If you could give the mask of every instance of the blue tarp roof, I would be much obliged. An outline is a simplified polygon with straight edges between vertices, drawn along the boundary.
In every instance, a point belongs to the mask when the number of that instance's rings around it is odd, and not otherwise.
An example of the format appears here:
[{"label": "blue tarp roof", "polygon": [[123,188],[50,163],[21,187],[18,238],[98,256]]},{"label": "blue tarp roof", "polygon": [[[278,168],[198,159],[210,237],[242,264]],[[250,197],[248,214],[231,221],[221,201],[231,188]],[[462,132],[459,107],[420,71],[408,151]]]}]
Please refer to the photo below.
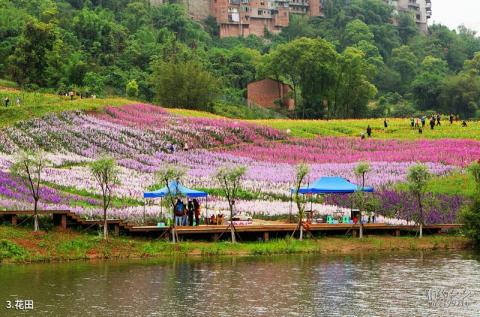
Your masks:
[{"label": "blue tarp roof", "polygon": [[[304,194],[340,194],[353,193],[357,191],[373,192],[373,187],[364,187],[363,189],[359,186],[350,182],[344,178],[340,177],[322,177],[307,187],[301,187],[299,193]],[[293,188],[292,192],[296,191]]]},{"label": "blue tarp roof", "polygon": [[[170,193],[175,196],[179,194],[185,196],[192,198],[206,197],[209,195],[205,192],[199,191],[187,188],[180,184],[175,181],[169,182]],[[149,192],[144,192],[144,198],[162,198],[168,195],[169,189],[165,187],[158,190]]]}]

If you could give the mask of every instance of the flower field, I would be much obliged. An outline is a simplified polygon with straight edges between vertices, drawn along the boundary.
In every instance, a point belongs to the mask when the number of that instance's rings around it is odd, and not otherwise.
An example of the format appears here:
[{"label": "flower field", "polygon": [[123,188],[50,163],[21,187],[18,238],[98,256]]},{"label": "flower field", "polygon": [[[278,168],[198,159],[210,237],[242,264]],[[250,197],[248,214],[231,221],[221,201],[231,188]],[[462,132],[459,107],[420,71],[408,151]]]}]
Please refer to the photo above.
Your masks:
[{"label": "flower field", "polygon": [[[115,157],[120,167],[120,183],[114,190],[116,198],[109,216],[134,221],[143,219],[143,191],[155,187],[154,172],[167,163],[185,166],[188,171],[184,182],[188,187],[212,189],[219,188],[213,177],[217,168],[226,164],[242,164],[249,168],[243,185],[248,192],[264,195],[265,199],[245,200],[236,202],[238,211],[269,215],[289,214],[290,210],[289,193],[297,162],[307,162],[312,169],[306,182],[312,182],[320,176],[341,176],[356,182],[353,170],[358,161],[370,161],[372,169],[367,176],[367,184],[376,187],[386,215],[398,222],[409,221],[409,206],[398,207],[404,194],[395,190],[396,184],[406,181],[407,168],[416,162],[424,162],[434,175],[447,175],[452,171],[460,171],[472,161],[480,157],[479,133],[469,138],[449,138],[409,140],[381,139],[361,140],[357,138],[337,137],[333,136],[309,138],[292,137],[285,132],[261,124],[218,117],[202,117],[196,113],[191,116],[179,115],[155,106],[138,104],[118,107],[106,107],[101,113],[67,112],[48,115],[42,118],[19,122],[0,131],[0,209],[31,209],[31,200],[25,185],[7,172],[16,155],[22,149],[45,149],[51,164],[45,171],[40,207],[69,209],[87,218],[99,217],[101,206],[100,193],[86,164],[105,152]],[[432,201],[429,222],[453,221],[462,201],[461,195],[450,199],[445,195],[438,198],[431,196]],[[344,202],[329,198],[326,205],[314,204],[313,209],[323,213],[330,213],[344,206]],[[220,197],[212,197],[209,203],[214,212],[225,212],[228,204]],[[147,218],[156,218],[160,211],[159,205],[147,204],[146,212]],[[182,150],[186,143],[189,151]],[[171,146],[177,149],[172,154]]]}]

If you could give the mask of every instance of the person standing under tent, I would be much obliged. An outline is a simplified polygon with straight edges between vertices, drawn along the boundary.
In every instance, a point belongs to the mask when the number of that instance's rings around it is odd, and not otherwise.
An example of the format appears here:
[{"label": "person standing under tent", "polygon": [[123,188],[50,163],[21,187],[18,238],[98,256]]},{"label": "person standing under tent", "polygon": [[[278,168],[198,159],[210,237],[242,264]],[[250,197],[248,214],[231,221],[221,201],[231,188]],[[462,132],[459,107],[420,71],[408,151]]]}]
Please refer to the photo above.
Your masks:
[{"label": "person standing under tent", "polygon": [[195,225],[198,226],[199,226],[200,220],[200,205],[197,199],[193,199],[193,203],[195,219]]},{"label": "person standing under tent", "polygon": [[193,226],[194,212],[194,206],[192,201],[190,200],[189,200],[187,205],[188,223],[189,226]]},{"label": "person standing under tent", "polygon": [[175,225],[177,226],[181,226],[183,225],[184,215],[184,205],[180,198],[178,198],[174,208],[175,221]]}]

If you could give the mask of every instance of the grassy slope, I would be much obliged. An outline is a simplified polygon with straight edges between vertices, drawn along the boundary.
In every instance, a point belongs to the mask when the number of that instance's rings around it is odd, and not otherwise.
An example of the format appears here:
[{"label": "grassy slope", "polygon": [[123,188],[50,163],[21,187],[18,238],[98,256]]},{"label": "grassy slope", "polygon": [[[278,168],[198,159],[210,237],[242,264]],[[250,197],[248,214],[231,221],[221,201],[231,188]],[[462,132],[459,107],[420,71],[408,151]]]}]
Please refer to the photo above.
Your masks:
[{"label": "grassy slope", "polygon": [[[53,112],[59,112],[71,110],[97,111],[102,109],[105,105],[117,106],[132,103],[134,102],[130,100],[121,98],[89,99],[76,99],[72,101],[68,98],[56,95],[22,91],[12,88],[0,88],[0,97],[2,102],[0,108],[0,128],[14,123],[18,121],[29,119],[33,117],[40,117]],[[10,105],[8,108],[4,107],[3,100],[7,95],[10,100]],[[17,97],[20,97],[21,103],[20,107],[15,105]]]},{"label": "grassy slope", "polygon": [[232,244],[227,242],[183,242],[176,245],[163,240],[151,240],[136,238],[112,237],[106,242],[96,235],[66,231],[51,231],[47,233],[34,233],[27,229],[4,226],[0,226],[0,262],[62,261],[80,259],[128,258],[159,257],[178,255],[182,256],[253,255],[264,255],[306,253],[339,254],[348,254],[360,252],[414,250],[455,249],[463,249],[471,247],[468,241],[465,237],[447,235],[427,236],[422,239],[411,237],[398,237],[382,236],[368,237],[363,240],[345,237],[332,237],[301,241],[286,239],[267,242],[252,242]]},{"label": "grassy slope", "polygon": [[[443,194],[464,196],[469,197],[473,197],[475,193],[475,183],[473,178],[474,177],[467,173],[453,172],[454,173],[444,176],[431,178],[427,186],[427,191],[436,194]],[[396,187],[402,190],[408,190],[406,183],[401,183]]]},{"label": "grassy slope", "polygon": [[370,125],[373,130],[372,134],[374,138],[391,139],[418,139],[422,138],[429,139],[452,138],[467,138],[480,140],[480,122],[468,122],[468,128],[461,128],[461,122],[455,122],[452,126],[444,119],[441,127],[437,127],[432,131],[428,126],[424,129],[423,134],[419,134],[417,130],[410,129],[410,119],[388,119],[389,127],[385,130],[383,127],[383,119],[333,120],[290,120],[276,119],[274,120],[252,120],[251,122],[276,128],[285,131],[289,129],[292,136],[311,138],[317,136],[350,136],[359,137],[361,133],[366,131],[367,126]]}]

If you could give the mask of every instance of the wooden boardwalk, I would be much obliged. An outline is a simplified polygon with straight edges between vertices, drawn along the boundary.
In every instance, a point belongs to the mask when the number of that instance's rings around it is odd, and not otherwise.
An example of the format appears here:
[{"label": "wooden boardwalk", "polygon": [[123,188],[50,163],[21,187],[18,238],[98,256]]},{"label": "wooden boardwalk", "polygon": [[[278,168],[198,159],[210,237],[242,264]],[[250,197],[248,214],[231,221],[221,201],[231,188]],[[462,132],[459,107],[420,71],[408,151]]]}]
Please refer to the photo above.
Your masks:
[{"label": "wooden boardwalk", "polygon": [[[251,239],[259,239],[268,240],[274,237],[281,237],[293,233],[298,224],[292,224],[286,223],[284,224],[244,225],[238,225],[235,227],[237,232],[242,238]],[[54,225],[64,229],[71,228],[95,229],[103,226],[103,220],[85,220],[68,210],[51,210],[49,211],[39,211],[38,215],[45,216],[51,216]],[[144,226],[136,226],[120,220],[110,219],[108,221],[109,230],[113,230],[116,235],[123,234],[133,236],[168,237],[171,231],[170,227]],[[211,239],[216,240],[222,235],[228,238],[229,229],[227,225],[202,225],[193,227],[185,226],[176,227],[177,234],[181,237],[188,239]],[[360,225],[348,224],[310,224],[307,230],[316,235],[348,235],[357,236],[360,229]],[[376,234],[387,234],[397,236],[402,234],[414,232],[418,230],[418,226],[408,225],[392,225],[380,223],[363,224],[363,231],[365,235]],[[18,225],[18,216],[32,216],[34,211],[21,211],[0,211],[0,218],[5,218],[14,226]],[[424,232],[427,234],[433,234],[438,233],[452,229],[457,229],[463,226],[459,224],[438,224],[434,225],[424,225]]]}]

